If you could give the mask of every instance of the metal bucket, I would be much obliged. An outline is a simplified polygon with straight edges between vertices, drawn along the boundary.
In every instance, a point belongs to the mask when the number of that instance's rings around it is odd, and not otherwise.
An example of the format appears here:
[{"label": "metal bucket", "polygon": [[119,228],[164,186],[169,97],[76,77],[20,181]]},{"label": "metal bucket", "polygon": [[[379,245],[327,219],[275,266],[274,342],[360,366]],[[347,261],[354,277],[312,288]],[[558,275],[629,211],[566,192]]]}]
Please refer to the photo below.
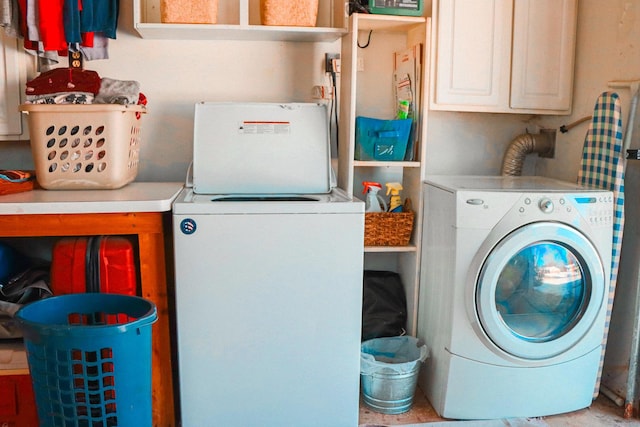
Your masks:
[{"label": "metal bucket", "polygon": [[374,411],[385,414],[400,414],[409,411],[412,405],[415,392],[420,365],[418,363],[412,372],[401,374],[393,372],[379,372],[365,375],[361,373],[361,383],[364,403]]},{"label": "metal bucket", "polygon": [[364,403],[374,411],[385,414],[398,414],[406,412],[412,407],[419,371],[421,364],[427,358],[427,349],[425,345],[419,346],[417,338],[406,336],[398,337],[378,338],[364,342],[361,347],[361,386]]}]

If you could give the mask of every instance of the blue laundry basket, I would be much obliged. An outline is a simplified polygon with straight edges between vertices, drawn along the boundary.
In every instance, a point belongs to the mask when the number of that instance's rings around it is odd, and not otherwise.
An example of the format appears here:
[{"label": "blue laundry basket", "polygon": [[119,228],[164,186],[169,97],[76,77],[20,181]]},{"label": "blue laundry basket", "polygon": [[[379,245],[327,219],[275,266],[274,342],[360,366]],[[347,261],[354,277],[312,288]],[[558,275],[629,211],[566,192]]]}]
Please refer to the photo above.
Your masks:
[{"label": "blue laundry basket", "polygon": [[151,302],[139,297],[115,294],[86,293],[65,295],[44,299],[25,306],[17,312],[16,317],[22,328],[35,397],[36,405],[41,427],[88,427],[133,426],[140,427],[152,425],[151,370],[151,327],[157,318],[156,306]]}]

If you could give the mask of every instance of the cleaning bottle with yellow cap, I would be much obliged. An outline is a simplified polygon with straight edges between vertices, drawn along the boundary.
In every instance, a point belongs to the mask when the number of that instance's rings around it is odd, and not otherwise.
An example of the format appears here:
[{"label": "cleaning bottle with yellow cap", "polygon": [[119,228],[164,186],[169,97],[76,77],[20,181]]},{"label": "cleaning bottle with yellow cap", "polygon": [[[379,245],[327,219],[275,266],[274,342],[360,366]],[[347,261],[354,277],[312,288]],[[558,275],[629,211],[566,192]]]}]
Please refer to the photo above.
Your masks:
[{"label": "cleaning bottle with yellow cap", "polygon": [[388,196],[390,195],[389,203],[389,207],[388,211],[395,213],[403,211],[403,205],[400,193],[403,189],[403,187],[400,183],[396,182],[386,183],[387,190],[386,195]]}]

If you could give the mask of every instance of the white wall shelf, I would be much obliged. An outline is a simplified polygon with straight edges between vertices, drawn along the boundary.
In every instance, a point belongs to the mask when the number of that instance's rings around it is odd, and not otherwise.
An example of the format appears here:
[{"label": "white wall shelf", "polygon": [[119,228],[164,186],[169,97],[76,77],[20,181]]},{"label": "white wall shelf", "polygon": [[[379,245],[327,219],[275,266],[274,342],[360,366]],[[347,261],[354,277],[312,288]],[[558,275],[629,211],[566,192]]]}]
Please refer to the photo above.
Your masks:
[{"label": "white wall shelf", "polygon": [[224,1],[219,3],[218,18],[216,24],[196,24],[162,23],[160,17],[160,0],[134,0],[134,28],[142,38],[151,39],[184,40],[226,40],[249,41],[281,41],[304,42],[330,42],[338,40],[347,32],[344,17],[344,3],[336,0],[320,0],[317,26],[313,27],[283,26],[268,26],[260,24],[259,9],[259,0],[248,0]]},{"label": "white wall shelf", "polygon": [[421,163],[416,161],[370,161],[354,160],[353,165],[356,167],[400,167],[407,168],[414,167],[418,168],[421,167]]},{"label": "white wall shelf", "polygon": [[151,39],[196,40],[226,40],[249,41],[285,41],[308,42],[331,42],[339,39],[345,34],[345,30],[326,28],[272,27],[253,25],[242,26],[238,25],[196,24],[170,24],[136,23],[134,27],[142,38]]},{"label": "white wall shelf", "polygon": [[376,31],[400,33],[405,33],[416,29],[416,26],[426,22],[426,18],[422,17],[418,17],[394,15],[360,14],[362,15],[358,15],[358,31],[367,31],[371,30]]},{"label": "white wall shelf", "polygon": [[[417,328],[417,299],[419,288],[420,237],[422,233],[422,181],[425,175],[427,99],[425,90],[428,80],[430,19],[421,17],[363,14],[353,14],[349,19],[348,26],[349,32],[342,39],[339,155],[338,162],[338,186],[355,197],[363,198],[361,181],[376,181],[382,184],[390,182],[399,182],[403,185],[402,198],[410,198],[415,215],[413,232],[409,244],[405,246],[364,246],[365,269],[395,271],[401,276],[407,299],[407,332],[414,335]],[[420,114],[418,119],[421,123],[415,161],[371,161],[355,160],[356,140],[356,116],[363,116],[381,118],[393,118],[396,112],[395,98],[393,92],[393,54],[418,44],[422,45],[419,94]]]},{"label": "white wall shelf", "polygon": [[411,245],[406,246],[365,246],[364,251],[371,253],[376,252],[380,253],[399,252],[417,252],[418,249],[416,245]]}]

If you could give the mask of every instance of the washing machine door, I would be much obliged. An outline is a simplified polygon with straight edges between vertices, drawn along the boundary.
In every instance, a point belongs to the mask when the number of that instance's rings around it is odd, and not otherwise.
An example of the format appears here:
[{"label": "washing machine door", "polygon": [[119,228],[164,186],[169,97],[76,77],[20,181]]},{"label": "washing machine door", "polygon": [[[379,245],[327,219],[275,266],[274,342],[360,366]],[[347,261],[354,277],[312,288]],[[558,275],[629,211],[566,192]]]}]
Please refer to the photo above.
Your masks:
[{"label": "washing machine door", "polygon": [[482,265],[476,284],[475,305],[480,325],[492,342],[502,350],[514,356],[529,359],[544,359],[560,354],[575,345],[589,330],[597,317],[604,302],[606,281],[602,262],[594,246],[581,232],[567,225],[553,222],[543,222],[526,225],[508,234],[492,249]]}]

